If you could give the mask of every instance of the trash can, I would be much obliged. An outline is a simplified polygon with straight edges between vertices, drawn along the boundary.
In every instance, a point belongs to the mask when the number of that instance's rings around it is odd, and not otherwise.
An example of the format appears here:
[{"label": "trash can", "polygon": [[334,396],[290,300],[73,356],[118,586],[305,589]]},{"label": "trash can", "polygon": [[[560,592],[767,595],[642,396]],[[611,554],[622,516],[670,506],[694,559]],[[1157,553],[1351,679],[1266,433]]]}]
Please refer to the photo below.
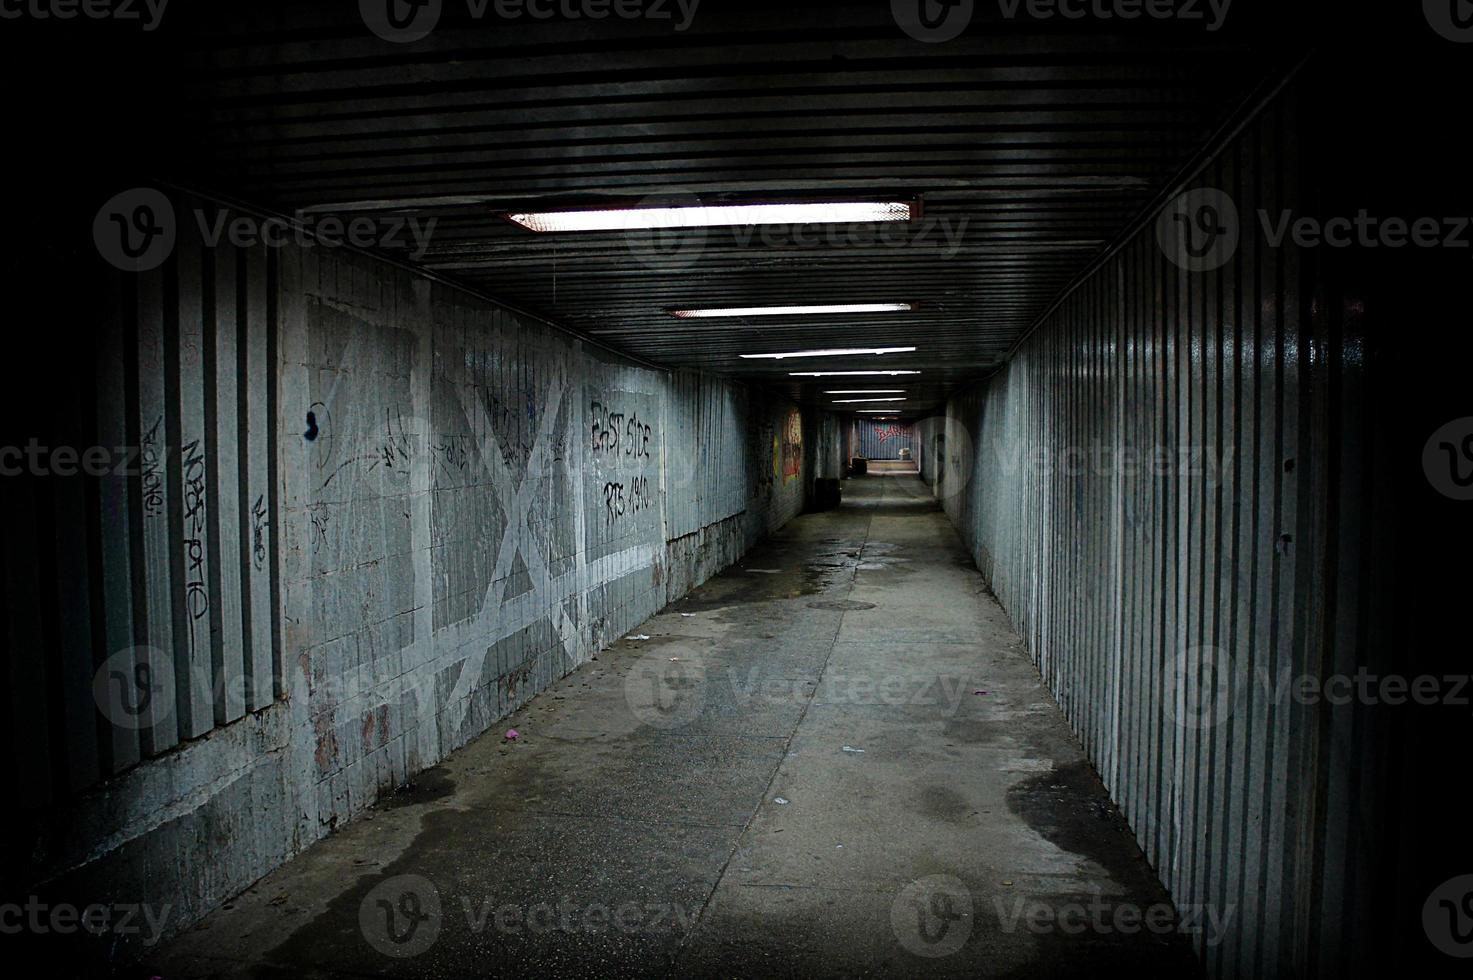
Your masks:
[{"label": "trash can", "polygon": [[816,478],[814,482],[814,488],[812,500],[812,508],[817,511],[823,511],[837,508],[841,501],[841,481],[837,478]]}]

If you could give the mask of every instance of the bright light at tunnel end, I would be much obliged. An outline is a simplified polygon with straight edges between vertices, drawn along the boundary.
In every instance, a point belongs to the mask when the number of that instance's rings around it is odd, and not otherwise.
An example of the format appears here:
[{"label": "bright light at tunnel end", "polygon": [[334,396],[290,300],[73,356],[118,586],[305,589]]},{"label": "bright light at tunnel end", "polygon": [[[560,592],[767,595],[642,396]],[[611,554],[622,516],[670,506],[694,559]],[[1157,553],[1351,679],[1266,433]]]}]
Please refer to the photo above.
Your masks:
[{"label": "bright light at tunnel end", "polygon": [[917,202],[891,201],[872,202],[830,202],[700,205],[673,207],[602,208],[537,212],[506,213],[505,218],[537,233],[568,232],[619,231],[777,224],[792,225],[804,224],[904,222],[912,220],[918,209]]},{"label": "bright light at tunnel end", "polygon": [[679,318],[702,318],[849,314],[889,312],[913,312],[919,307],[916,303],[867,303],[860,304],[803,305],[699,309],[673,309],[668,311],[670,315]]},{"label": "bright light at tunnel end", "polygon": [[779,360],[789,358],[841,356],[887,355],[886,354],[915,352],[917,348],[911,347],[872,348],[820,349],[803,351],[738,355],[744,359],[770,359]]}]

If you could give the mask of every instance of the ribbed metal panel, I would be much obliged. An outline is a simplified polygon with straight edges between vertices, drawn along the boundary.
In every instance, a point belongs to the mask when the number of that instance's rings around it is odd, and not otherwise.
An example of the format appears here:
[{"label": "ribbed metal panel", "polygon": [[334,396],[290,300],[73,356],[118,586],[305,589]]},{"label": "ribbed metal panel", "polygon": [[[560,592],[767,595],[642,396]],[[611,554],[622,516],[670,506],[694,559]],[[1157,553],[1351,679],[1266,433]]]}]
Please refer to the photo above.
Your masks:
[{"label": "ribbed metal panel", "polygon": [[[169,11],[167,41],[142,58],[100,44],[98,74],[116,79],[106,120],[140,172],[282,211],[376,219],[384,230],[408,217],[436,224],[428,242],[416,243],[405,229],[383,242],[384,250],[663,366],[698,368],[785,384],[790,395],[818,402],[823,386],[791,379],[792,363],[737,360],[738,353],[910,342],[921,349],[892,359],[894,367],[914,369],[910,409],[934,411],[950,388],[997,364],[1021,331],[1155,193],[1296,42],[1289,18],[1276,8],[1266,23],[1236,5],[1221,29],[1144,29],[1144,22],[1006,17],[997,5],[976,4],[968,31],[941,45],[909,37],[883,0],[702,0],[689,26],[658,19],[496,16],[497,5],[445,3],[435,30],[415,44],[389,44],[366,29],[355,3],[261,0],[247,5],[200,4]],[[712,229],[651,239],[614,233],[538,235],[502,220],[498,213],[541,205],[923,197],[924,217],[910,226]],[[673,318],[667,308],[864,301],[919,302],[918,312],[825,318],[781,317],[710,321]],[[86,60],[69,39],[56,57]],[[99,101],[79,85],[79,112]]]},{"label": "ribbed metal panel", "polygon": [[77,365],[75,413],[50,448],[105,455],[107,472],[2,480],[9,639],[16,677],[12,742],[27,747],[17,786],[30,802],[67,798],[148,758],[271,704],[280,693],[276,495],[276,316],[273,304],[275,257],[267,250],[205,245],[193,220],[179,223],[179,243],[167,263],[151,272],[108,275],[96,308],[103,321],[94,363]]},{"label": "ribbed metal panel", "polygon": [[901,449],[909,450],[913,458],[916,449],[913,428],[909,423],[894,421],[876,421],[862,419],[855,421],[859,450],[859,454],[869,459],[882,460],[899,460]]},{"label": "ribbed metal panel", "polygon": [[743,441],[745,432],[744,407],[738,390],[705,373],[677,372],[671,376],[672,395],[665,401],[669,446],[695,446],[700,454],[666,453],[667,538],[672,540],[691,534],[743,511],[746,506],[744,492],[747,482]]},{"label": "ribbed metal panel", "polygon": [[[1236,199],[1245,227],[1235,258],[1216,272],[1184,272],[1164,257],[1149,227],[1072,292],[993,379],[950,402],[949,416],[973,435],[977,449],[952,463],[970,487],[946,505],[1113,796],[1179,907],[1210,905],[1234,914],[1226,942],[1198,948],[1214,975],[1225,976],[1340,975],[1375,943],[1375,894],[1350,886],[1384,823],[1387,804],[1377,796],[1374,741],[1385,733],[1363,704],[1332,708],[1298,703],[1262,679],[1349,673],[1378,653],[1361,642],[1371,632],[1366,484],[1366,413],[1356,397],[1364,370],[1350,302],[1341,309],[1316,292],[1323,273],[1291,246],[1271,250],[1250,225],[1256,211],[1301,206],[1295,101],[1287,97],[1266,110],[1193,184],[1224,189]],[[1220,684],[1230,685],[1226,718],[1217,724],[1194,724],[1193,706]]]}]

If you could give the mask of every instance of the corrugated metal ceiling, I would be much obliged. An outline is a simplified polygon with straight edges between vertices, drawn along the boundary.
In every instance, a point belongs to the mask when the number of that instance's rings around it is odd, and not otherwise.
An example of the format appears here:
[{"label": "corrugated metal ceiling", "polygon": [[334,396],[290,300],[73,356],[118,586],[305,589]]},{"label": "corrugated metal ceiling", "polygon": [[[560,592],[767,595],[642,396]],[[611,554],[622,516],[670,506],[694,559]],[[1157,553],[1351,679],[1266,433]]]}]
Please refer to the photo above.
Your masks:
[{"label": "corrugated metal ceiling", "polygon": [[[1246,23],[1208,32],[1202,23],[1011,21],[980,4],[964,34],[943,44],[918,41],[899,29],[888,2],[769,5],[705,0],[684,32],[672,21],[469,18],[464,4],[447,3],[438,27],[420,42],[392,44],[366,31],[353,4],[249,7],[228,23],[192,24],[172,105],[164,176],[274,209],[439,219],[421,265],[653,362],[789,382],[789,370],[878,367],[853,361],[742,362],[736,354],[812,347],[916,345],[916,354],[887,357],[883,366],[923,371],[905,382],[913,410],[933,408],[952,385],[996,366],[1016,338],[1167,181],[1254,86],[1289,60]],[[924,219],[905,229],[729,229],[662,240],[618,234],[536,235],[498,218],[505,209],[598,202],[923,198]],[[677,320],[665,308],[874,301],[919,302],[918,312],[855,317]],[[810,401],[831,385],[818,380],[790,390]]]}]

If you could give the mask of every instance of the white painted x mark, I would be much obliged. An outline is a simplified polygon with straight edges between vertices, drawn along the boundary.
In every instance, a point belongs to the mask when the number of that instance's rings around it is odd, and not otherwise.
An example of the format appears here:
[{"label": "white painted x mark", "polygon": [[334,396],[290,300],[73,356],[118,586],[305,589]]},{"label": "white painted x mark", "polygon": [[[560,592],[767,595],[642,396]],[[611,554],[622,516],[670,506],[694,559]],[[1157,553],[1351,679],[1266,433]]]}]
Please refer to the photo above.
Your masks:
[{"label": "white painted x mark", "polygon": [[[561,412],[564,393],[562,382],[555,380],[550,384],[526,468],[518,482],[505,462],[495,431],[481,401],[473,396],[471,389],[457,386],[457,394],[472,430],[484,432],[479,449],[504,510],[505,524],[494,570],[476,620],[482,629],[494,628],[504,605],[501,594],[517,553],[521,553],[532,587],[530,594],[518,597],[551,618],[566,651],[574,654],[577,629],[564,605],[576,582],[576,576],[562,576],[554,583],[547,562],[548,542],[539,536],[528,519],[542,480],[552,478],[552,443],[557,419]],[[453,705],[469,695],[484,666],[485,651],[479,663],[473,655],[467,655],[448,703]],[[493,634],[495,643],[524,626],[517,616]],[[573,506],[582,507],[581,496],[574,494]]]}]

